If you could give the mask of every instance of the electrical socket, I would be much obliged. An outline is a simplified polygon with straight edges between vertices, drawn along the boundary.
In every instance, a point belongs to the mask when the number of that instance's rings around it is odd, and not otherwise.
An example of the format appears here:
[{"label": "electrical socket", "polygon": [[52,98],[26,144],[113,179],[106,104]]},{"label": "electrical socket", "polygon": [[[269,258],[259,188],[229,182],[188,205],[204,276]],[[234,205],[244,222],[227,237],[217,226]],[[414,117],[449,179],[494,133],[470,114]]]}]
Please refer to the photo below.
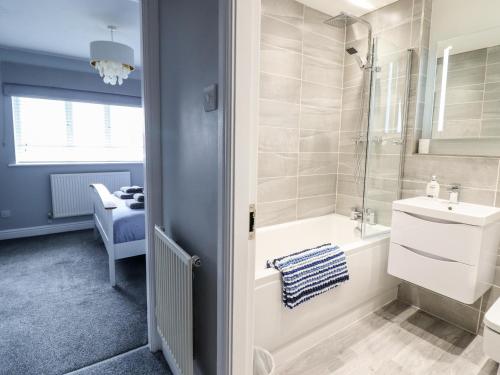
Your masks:
[{"label": "electrical socket", "polygon": [[6,209],[7,210],[1,210],[0,213],[0,217],[3,218],[7,218],[11,217],[11,211]]}]

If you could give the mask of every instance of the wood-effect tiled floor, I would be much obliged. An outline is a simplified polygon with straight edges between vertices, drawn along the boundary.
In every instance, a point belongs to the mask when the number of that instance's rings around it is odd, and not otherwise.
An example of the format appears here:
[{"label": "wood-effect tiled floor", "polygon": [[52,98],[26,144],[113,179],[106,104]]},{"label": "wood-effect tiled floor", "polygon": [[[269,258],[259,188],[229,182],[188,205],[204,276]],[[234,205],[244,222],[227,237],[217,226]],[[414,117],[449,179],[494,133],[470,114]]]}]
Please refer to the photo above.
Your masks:
[{"label": "wood-effect tiled floor", "polygon": [[498,367],[496,363],[485,356],[482,349],[482,336],[476,336],[415,308],[396,301],[324,341],[277,369],[277,375],[366,375],[370,374],[389,375],[496,375]]}]

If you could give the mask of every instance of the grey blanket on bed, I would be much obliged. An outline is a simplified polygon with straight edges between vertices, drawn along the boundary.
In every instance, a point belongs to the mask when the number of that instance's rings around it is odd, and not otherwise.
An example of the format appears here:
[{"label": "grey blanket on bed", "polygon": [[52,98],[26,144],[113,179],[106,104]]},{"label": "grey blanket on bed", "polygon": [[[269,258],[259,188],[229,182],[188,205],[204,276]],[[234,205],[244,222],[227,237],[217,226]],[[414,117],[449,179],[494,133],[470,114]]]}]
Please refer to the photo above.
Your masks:
[{"label": "grey blanket on bed", "polygon": [[145,222],[144,209],[132,209],[127,206],[126,201],[116,199],[117,207],[113,211],[113,239],[115,244],[133,241],[141,240],[145,238]]}]

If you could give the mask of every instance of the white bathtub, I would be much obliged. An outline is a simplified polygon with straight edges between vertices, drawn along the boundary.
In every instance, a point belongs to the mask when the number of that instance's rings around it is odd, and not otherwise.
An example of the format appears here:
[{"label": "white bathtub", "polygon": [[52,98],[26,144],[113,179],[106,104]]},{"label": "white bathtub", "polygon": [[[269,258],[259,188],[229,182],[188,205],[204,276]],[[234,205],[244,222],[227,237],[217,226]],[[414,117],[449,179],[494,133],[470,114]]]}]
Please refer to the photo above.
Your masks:
[{"label": "white bathtub", "polygon": [[[386,273],[389,244],[388,228],[379,227],[386,232],[362,241],[355,230],[356,223],[345,216],[333,214],[330,215],[257,229],[256,237],[255,344],[272,351],[278,364],[298,354],[376,309],[395,299],[397,294],[397,280]],[[285,308],[281,301],[281,282],[279,272],[273,269],[265,269],[266,260],[289,254],[299,250],[316,246],[328,242],[339,245],[346,253],[350,278],[348,282],[309,301],[292,310]]]}]

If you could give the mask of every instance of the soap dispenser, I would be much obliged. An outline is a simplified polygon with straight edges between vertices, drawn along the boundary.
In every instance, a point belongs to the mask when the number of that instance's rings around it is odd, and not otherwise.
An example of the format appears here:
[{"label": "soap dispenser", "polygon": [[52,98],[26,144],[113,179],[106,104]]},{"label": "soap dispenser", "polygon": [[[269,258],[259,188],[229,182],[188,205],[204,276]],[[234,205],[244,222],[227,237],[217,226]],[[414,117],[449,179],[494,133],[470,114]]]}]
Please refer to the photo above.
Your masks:
[{"label": "soap dispenser", "polygon": [[439,183],[438,183],[435,175],[433,175],[431,181],[427,184],[426,193],[427,197],[436,198],[438,198],[440,189],[440,187]]}]

